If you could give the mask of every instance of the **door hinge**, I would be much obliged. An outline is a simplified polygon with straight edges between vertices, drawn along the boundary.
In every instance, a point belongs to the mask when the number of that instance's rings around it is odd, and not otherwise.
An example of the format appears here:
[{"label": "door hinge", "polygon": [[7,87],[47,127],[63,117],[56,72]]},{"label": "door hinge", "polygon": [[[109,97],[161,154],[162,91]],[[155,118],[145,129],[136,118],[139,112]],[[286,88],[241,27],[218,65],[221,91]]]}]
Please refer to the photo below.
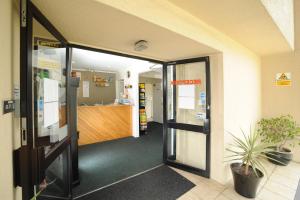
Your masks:
[{"label": "door hinge", "polygon": [[26,27],[27,23],[27,0],[21,0],[21,27]]},{"label": "door hinge", "polygon": [[26,118],[24,117],[22,118],[21,119],[21,144],[22,146],[26,146],[27,144],[27,131]]}]

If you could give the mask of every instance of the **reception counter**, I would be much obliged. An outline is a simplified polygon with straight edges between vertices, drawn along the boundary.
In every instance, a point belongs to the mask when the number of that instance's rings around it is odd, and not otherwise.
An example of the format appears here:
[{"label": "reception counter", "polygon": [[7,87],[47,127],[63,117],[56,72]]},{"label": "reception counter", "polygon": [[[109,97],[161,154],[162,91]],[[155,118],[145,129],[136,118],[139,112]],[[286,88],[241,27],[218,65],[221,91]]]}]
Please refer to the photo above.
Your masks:
[{"label": "reception counter", "polygon": [[79,142],[78,140],[79,145],[91,144],[93,143],[116,139],[125,137],[132,136],[132,109],[130,105],[101,105],[99,106],[78,106],[78,129],[80,133],[79,138]]}]

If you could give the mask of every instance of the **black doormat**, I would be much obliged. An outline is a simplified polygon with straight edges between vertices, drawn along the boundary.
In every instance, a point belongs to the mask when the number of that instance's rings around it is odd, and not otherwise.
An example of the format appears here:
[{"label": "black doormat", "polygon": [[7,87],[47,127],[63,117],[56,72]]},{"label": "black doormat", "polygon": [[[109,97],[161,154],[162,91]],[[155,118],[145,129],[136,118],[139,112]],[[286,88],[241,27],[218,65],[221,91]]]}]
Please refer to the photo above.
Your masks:
[{"label": "black doormat", "polygon": [[80,200],[174,200],[181,196],[195,186],[194,184],[168,167],[164,165],[150,171],[132,178],[126,180],[98,191],[82,197],[78,198]]}]

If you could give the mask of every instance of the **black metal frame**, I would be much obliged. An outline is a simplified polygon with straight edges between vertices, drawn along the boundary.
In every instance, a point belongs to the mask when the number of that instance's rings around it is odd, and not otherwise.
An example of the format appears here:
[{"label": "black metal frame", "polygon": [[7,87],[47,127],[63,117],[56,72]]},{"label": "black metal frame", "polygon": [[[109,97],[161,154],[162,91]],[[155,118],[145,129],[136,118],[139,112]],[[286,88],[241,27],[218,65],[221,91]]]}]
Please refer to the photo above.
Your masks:
[{"label": "black metal frame", "polygon": [[[164,130],[164,134],[163,139],[164,137],[163,151],[164,149],[163,158],[164,162],[169,165],[209,178],[210,176],[210,162],[211,156],[210,121],[210,114],[211,116],[210,109],[211,98],[210,75],[210,66],[209,57],[201,57],[197,58],[187,59],[170,62],[164,64],[163,75],[164,80],[163,81],[163,97],[164,101],[163,105],[164,113],[164,124],[163,128]],[[177,64],[183,64],[194,63],[196,62],[205,62],[206,76],[206,119],[204,122],[204,126],[193,125],[189,124],[179,123],[176,122],[176,97],[176,87],[174,84],[173,91],[173,106],[174,119],[168,121],[167,100],[168,89],[167,70],[168,66],[174,66],[173,71],[173,80],[176,80],[176,73],[175,69]],[[167,154],[168,150],[168,128],[169,128],[198,132],[206,135],[206,168],[205,170],[178,163],[169,159]]]},{"label": "black metal frame", "polygon": [[[30,0],[21,0],[20,3],[21,10],[20,17],[21,24],[20,33],[20,50],[20,96],[21,124],[25,129],[21,131],[22,144],[16,157],[18,158],[19,169],[14,171],[19,171],[19,178],[16,178],[17,182],[22,188],[22,199],[30,199],[34,194],[34,185],[39,184],[44,175],[44,172],[51,163],[66,149],[70,155],[70,135],[68,129],[68,136],[57,144],[55,146],[50,152],[45,155],[43,147],[36,147],[35,143],[33,110],[32,95],[32,83],[33,85],[32,76],[33,72],[32,63],[32,57],[33,47],[32,43],[33,25],[33,19],[37,20],[48,31],[60,42],[66,47],[66,68],[67,70],[66,79],[67,88],[69,84],[70,69],[71,65],[70,51],[67,40],[62,35],[50,22]],[[68,180],[71,184],[71,176],[72,170],[69,157],[68,165],[66,169],[71,174],[68,176]],[[69,110],[68,97],[67,99],[67,114]],[[70,193],[69,198],[70,200],[72,197],[72,193]],[[67,124],[69,120],[69,116],[67,115]],[[71,188],[68,189],[71,192]]]}]

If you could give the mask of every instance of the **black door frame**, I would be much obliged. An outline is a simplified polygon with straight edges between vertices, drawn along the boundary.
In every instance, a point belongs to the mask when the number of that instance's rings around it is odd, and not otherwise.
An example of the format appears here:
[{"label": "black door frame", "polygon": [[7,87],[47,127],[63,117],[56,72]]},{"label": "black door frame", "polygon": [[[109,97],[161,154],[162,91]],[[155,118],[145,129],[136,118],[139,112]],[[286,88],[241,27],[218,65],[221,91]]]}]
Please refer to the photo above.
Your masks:
[{"label": "black door frame", "polygon": [[[33,41],[33,18],[37,21],[59,41],[66,49],[66,73],[67,88],[69,88],[69,78],[71,63],[71,57],[70,48],[67,46],[68,42],[62,35],[41,12],[30,0],[21,0],[20,3],[20,106],[21,128],[21,146],[19,150],[18,162],[19,164],[19,184],[22,188],[22,199],[27,200],[34,196],[34,185],[38,185],[44,177],[44,173],[47,168],[64,150],[68,151],[70,156],[70,135],[68,129],[68,136],[57,144],[55,146],[50,152],[45,155],[43,147],[36,147],[35,143],[34,126],[32,88],[33,80],[32,82],[33,69],[32,65]],[[70,174],[68,178],[71,184],[71,177],[72,169],[70,164],[70,160],[68,157],[68,165],[66,169]],[[67,124],[69,120],[69,99],[68,94],[66,94],[67,98]],[[72,199],[72,192],[68,198]],[[71,187],[69,186],[69,190],[71,193]]]},{"label": "black door frame", "polygon": [[[163,158],[164,162],[169,165],[178,168],[209,178],[210,178],[211,149],[211,141],[210,134],[211,126],[210,122],[211,116],[210,108],[211,102],[211,97],[210,74],[210,67],[209,57],[202,57],[180,60],[175,61],[171,62],[164,63],[163,74],[163,109],[164,125],[163,127],[164,131]],[[173,76],[173,80],[176,80],[176,65],[183,64],[195,63],[197,62],[205,62],[206,80],[206,119],[203,126],[194,125],[181,123],[176,123],[176,98],[173,97],[173,106],[174,120],[168,120],[168,109],[167,103],[168,99],[167,94],[168,96],[168,83],[167,70],[168,66],[174,66]],[[168,128],[171,128],[196,132],[198,132],[206,135],[206,168],[205,170],[182,164],[169,160],[167,155],[168,149]],[[174,86],[173,91],[173,96],[177,97],[176,96],[176,89]],[[176,148],[176,143],[173,148]]]},{"label": "black door frame", "polygon": [[[167,130],[170,125],[167,120],[167,69],[168,65],[172,65],[196,62],[202,61],[206,63],[206,81],[207,91],[206,100],[208,105],[210,106],[210,76],[209,57],[202,57],[180,60],[169,62],[133,55],[97,48],[77,44],[68,42],[62,35],[30,0],[20,0],[20,22],[21,26],[20,35],[20,89],[21,103],[20,107],[22,132],[21,130],[21,140],[22,144],[20,150],[19,162],[20,166],[20,186],[22,186],[22,195],[23,199],[29,199],[34,195],[33,187],[41,174],[38,174],[41,169],[46,169],[47,165],[51,163],[63,150],[70,147],[71,138],[70,133],[68,135],[46,158],[40,169],[33,165],[34,162],[39,162],[40,151],[34,148],[33,121],[32,104],[26,102],[32,102],[32,92],[30,87],[32,84],[32,52],[33,48],[32,43],[32,33],[33,19],[35,19],[41,24],[66,47],[67,74],[69,75],[71,70],[71,64],[72,48],[76,48],[131,58],[143,60],[163,65],[163,150],[163,159],[164,163],[206,177],[210,177],[210,150],[211,146],[210,141],[210,120],[206,121],[205,126],[201,129],[206,135],[206,171],[167,161]],[[69,107],[67,107],[67,120],[69,121],[70,118]],[[68,80],[69,76],[67,76],[67,88],[71,87]],[[207,112],[208,119],[210,119],[210,108]],[[184,127],[179,124],[174,124],[177,128]],[[68,168],[72,174],[72,167],[70,164]],[[69,177],[70,188],[72,182],[71,177]],[[67,101],[68,103],[70,98],[67,94]],[[194,127],[199,131],[199,127]]]}]

